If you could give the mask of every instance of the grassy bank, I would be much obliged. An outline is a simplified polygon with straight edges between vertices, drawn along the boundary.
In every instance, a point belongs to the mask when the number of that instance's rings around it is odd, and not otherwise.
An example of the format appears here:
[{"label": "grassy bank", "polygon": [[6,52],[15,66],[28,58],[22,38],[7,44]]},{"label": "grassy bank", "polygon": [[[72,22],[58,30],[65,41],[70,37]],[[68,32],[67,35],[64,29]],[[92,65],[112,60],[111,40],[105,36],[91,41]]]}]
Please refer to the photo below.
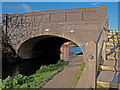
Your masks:
[{"label": "grassy bank", "polygon": [[74,85],[74,89],[75,88],[78,82],[83,71],[85,67],[85,64],[82,64],[81,67],[79,74]]},{"label": "grassy bank", "polygon": [[32,75],[28,76],[25,76],[20,74],[16,76],[13,78],[9,76],[4,80],[2,82],[2,88],[40,88],[42,86],[56,74],[61,71],[64,67],[64,66],[68,64],[69,63],[61,60],[60,60],[56,63],[58,64],[53,64],[46,66],[45,65],[40,67],[40,69],[36,71],[36,73]]}]

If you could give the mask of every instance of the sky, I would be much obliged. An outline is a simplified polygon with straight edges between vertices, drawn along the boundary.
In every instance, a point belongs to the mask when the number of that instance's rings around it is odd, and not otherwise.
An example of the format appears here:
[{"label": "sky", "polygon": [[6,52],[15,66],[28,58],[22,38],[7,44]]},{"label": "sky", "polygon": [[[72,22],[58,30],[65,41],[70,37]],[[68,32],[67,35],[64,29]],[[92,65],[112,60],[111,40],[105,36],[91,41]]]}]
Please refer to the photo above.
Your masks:
[{"label": "sky", "polygon": [[3,2],[119,2],[120,0],[0,0]]},{"label": "sky", "polygon": [[100,7],[102,5],[108,5],[108,9],[109,25],[109,30],[118,30],[118,2],[2,2],[2,14],[8,14],[23,13],[29,12],[44,11],[53,10],[66,9],[81,8],[96,7]]}]

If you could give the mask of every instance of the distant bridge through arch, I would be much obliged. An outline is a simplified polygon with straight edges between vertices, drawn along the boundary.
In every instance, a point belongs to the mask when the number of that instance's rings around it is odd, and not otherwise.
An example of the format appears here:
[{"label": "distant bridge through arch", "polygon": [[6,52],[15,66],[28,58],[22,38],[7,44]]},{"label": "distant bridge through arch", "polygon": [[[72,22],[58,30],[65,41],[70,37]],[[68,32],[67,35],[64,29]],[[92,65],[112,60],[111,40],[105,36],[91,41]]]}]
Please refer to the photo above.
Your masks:
[{"label": "distant bridge through arch", "polygon": [[88,41],[92,40],[97,41],[97,39],[100,33],[103,28],[108,29],[108,21],[107,10],[107,6],[100,6],[102,7],[88,8],[69,9],[61,10],[46,11],[36,12],[25,13],[15,14],[3,14],[3,31],[7,33],[7,35],[9,38],[9,42],[15,50],[16,52],[21,58],[32,57],[31,55],[33,48],[36,44],[38,42],[46,36],[45,38],[55,37],[58,38],[56,37],[62,38],[60,39],[64,41],[61,41],[60,45],[66,40],[70,40],[74,42],[79,46],[84,46],[84,44]]}]

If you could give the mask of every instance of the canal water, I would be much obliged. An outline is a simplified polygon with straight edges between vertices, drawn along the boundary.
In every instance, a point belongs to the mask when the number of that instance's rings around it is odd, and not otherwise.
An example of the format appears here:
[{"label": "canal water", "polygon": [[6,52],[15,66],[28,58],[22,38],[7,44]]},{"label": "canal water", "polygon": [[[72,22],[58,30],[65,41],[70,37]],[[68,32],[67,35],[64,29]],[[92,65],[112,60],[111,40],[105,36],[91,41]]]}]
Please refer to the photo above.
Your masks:
[{"label": "canal water", "polygon": [[[24,60],[18,60],[17,62],[8,64],[2,66],[2,78],[5,79],[8,75],[13,76],[14,76],[20,73],[21,74],[28,76],[33,74],[39,69],[41,65],[46,65],[53,64],[57,63],[58,60],[60,60],[60,54],[55,54],[57,55],[51,55],[43,56],[35,58],[28,59]],[[69,59],[70,59],[74,56],[78,54],[81,54],[82,52],[80,48],[78,47],[71,47],[73,48],[69,48]]]},{"label": "canal water", "polygon": [[39,68],[40,70],[40,66],[45,65],[53,64],[57,63],[58,60],[60,60],[60,56],[56,54],[57,55],[48,56],[50,55],[38,57],[29,59],[19,60],[14,63],[4,64],[2,67],[2,78],[5,79],[8,75],[13,76],[14,76],[20,73],[21,74],[28,76],[34,74]]}]

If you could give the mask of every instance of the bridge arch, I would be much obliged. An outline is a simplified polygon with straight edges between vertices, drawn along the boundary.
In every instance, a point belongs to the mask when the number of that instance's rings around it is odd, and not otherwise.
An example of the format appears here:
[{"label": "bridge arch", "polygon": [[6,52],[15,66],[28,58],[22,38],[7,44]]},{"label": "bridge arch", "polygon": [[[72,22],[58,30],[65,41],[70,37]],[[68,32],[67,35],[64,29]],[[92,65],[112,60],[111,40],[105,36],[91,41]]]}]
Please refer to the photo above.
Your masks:
[{"label": "bridge arch", "polygon": [[[42,32],[34,34],[33,34],[29,36],[25,39],[20,42],[21,43],[17,45],[17,53],[20,57],[24,59],[29,58],[31,58],[33,56],[35,47],[36,45],[40,48],[37,44],[39,43],[40,46],[40,42],[48,45],[48,47],[46,48],[48,48],[50,43],[51,46],[50,42],[51,40],[51,43],[54,43],[53,47],[57,48],[59,48],[60,50],[61,45],[67,41],[71,41],[75,43],[76,45],[80,46],[80,43],[77,39],[65,34],[56,33],[52,32]],[[49,41],[49,43],[48,43],[43,41],[47,39],[48,39]],[[80,48],[82,51],[83,52],[84,51],[83,48],[80,47]],[[56,45],[55,43],[59,43],[57,44]],[[56,47],[55,44],[56,46],[57,45],[59,46]],[[41,46],[43,46],[42,43]],[[53,39],[55,40],[52,40]],[[57,41],[58,40],[60,41]]]}]

